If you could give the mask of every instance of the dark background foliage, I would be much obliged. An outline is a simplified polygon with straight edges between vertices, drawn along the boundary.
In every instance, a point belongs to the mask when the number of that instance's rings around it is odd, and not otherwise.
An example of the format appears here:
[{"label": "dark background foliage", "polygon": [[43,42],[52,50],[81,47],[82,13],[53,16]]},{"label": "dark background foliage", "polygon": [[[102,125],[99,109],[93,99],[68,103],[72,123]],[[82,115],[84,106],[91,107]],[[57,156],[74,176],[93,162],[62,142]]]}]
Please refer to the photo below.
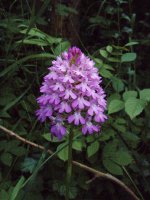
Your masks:
[{"label": "dark background foliage", "polygon": [[[36,98],[39,96],[39,89],[43,76],[48,72],[47,68],[51,65],[51,61],[57,57],[62,51],[67,50],[69,46],[77,46],[95,61],[100,74],[103,78],[103,86],[106,90],[108,102],[108,121],[104,124],[100,135],[82,137],[80,132],[76,130],[76,138],[73,144],[73,155],[74,159],[91,167],[104,172],[112,174],[121,180],[137,194],[140,199],[149,199],[150,191],[150,133],[149,135],[150,121],[149,104],[150,98],[149,79],[150,75],[149,68],[150,59],[149,55],[150,37],[150,4],[149,0],[136,1],[137,0],[86,0],[82,1],[56,0],[16,0],[14,1],[0,0],[0,12],[1,16],[0,27],[1,34],[0,39],[1,58],[0,81],[0,124],[15,132],[19,135],[29,140],[42,145],[54,151],[62,150],[58,153],[58,157],[53,157],[45,162],[49,155],[47,153],[31,147],[7,135],[2,130],[0,133],[0,199],[4,200],[25,199],[27,200],[64,199],[67,152],[67,147],[62,148],[66,141],[67,137],[63,141],[51,140],[49,132],[49,123],[40,124],[35,117],[35,112],[37,108]],[[126,200],[131,199],[120,187],[106,180],[93,178],[93,175],[74,166],[72,180],[70,188],[70,199],[77,199],[88,200],[99,199]]]}]

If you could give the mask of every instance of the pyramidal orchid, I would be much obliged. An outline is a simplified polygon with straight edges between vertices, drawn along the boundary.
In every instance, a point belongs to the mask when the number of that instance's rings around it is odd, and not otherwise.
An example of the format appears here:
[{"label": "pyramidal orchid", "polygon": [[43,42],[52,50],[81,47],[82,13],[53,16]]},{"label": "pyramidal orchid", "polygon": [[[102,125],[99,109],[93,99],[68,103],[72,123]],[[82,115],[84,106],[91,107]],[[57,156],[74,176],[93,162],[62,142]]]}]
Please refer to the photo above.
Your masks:
[{"label": "pyramidal orchid", "polygon": [[95,132],[99,132],[101,127],[101,123],[105,122],[107,117],[104,113],[106,106],[105,93],[101,86],[102,80],[98,73],[98,69],[94,66],[94,62],[89,58],[82,53],[80,49],[76,47],[71,47],[73,48],[69,48],[68,52],[64,52],[53,61],[51,67],[49,67],[49,73],[45,77],[42,85],[40,91],[42,94],[37,100],[40,108],[37,110],[36,114],[41,122],[43,122],[48,119],[50,123],[50,130],[51,134],[55,136],[59,139],[66,135],[67,127],[68,124],[71,124],[75,126],[79,126],[81,128],[83,135],[89,134],[93,134]]}]

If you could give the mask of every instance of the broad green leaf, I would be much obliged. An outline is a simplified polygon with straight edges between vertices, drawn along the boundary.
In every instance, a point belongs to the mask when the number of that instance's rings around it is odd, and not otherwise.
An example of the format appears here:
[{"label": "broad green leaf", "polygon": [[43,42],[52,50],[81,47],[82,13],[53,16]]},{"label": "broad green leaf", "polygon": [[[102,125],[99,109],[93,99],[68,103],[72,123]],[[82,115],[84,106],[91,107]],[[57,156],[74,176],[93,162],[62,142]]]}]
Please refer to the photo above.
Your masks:
[{"label": "broad green leaf", "polygon": [[129,132],[125,132],[124,134],[123,132],[123,137],[126,142],[130,145],[133,147],[131,148],[136,148],[140,141],[140,139],[136,134]]},{"label": "broad green leaf", "polygon": [[103,149],[103,159],[108,159],[112,158],[116,151],[117,147],[117,141],[113,140],[113,142],[110,142],[105,145]]},{"label": "broad green leaf", "polygon": [[116,92],[120,92],[124,90],[124,84],[122,80],[116,77],[112,77],[112,82],[113,88],[114,88]]},{"label": "broad green leaf", "polygon": [[97,65],[99,65],[100,68],[103,64],[103,61],[102,60],[98,58],[94,58],[94,62],[95,61]]},{"label": "broad green leaf", "polygon": [[123,118],[118,117],[115,122],[117,124],[127,124],[127,121]]},{"label": "broad green leaf", "polygon": [[[64,161],[68,160],[68,146],[66,146],[67,143],[66,142],[59,145],[57,148],[57,151],[59,151],[57,155],[58,155],[59,158]],[[61,150],[60,149],[61,149]],[[59,150],[60,150],[60,151]]]},{"label": "broad green leaf", "polygon": [[76,140],[77,141],[73,141],[72,148],[78,151],[81,151],[82,149],[82,141]]},{"label": "broad green leaf", "polygon": [[112,46],[108,45],[106,48],[106,49],[110,54],[113,50]]},{"label": "broad green leaf", "polygon": [[128,98],[132,97],[135,97],[136,99],[137,95],[137,91],[125,91],[123,94],[123,98],[125,102]]},{"label": "broad green leaf", "polygon": [[122,150],[120,150],[116,152],[114,161],[118,164],[124,166],[131,164],[133,160],[132,156],[129,154],[129,152]]},{"label": "broad green leaf", "polygon": [[113,174],[120,175],[124,174],[123,173],[123,171],[121,167],[114,162],[115,158],[116,158],[115,155],[117,151],[117,140],[112,141],[114,142],[110,142],[105,145],[103,151],[103,161],[102,161],[104,166],[107,170],[109,172]]},{"label": "broad green leaf", "polygon": [[126,53],[122,55],[121,58],[121,62],[130,62],[135,60],[137,56],[136,57],[136,53]]},{"label": "broad green leaf", "polygon": [[10,199],[11,200],[15,200],[18,194],[22,187],[24,182],[25,182],[25,178],[22,176],[19,180],[15,187],[14,188],[11,194]]},{"label": "broad green leaf", "polygon": [[123,175],[123,171],[121,167],[112,161],[108,159],[104,159],[103,162],[103,164],[107,171],[113,174],[118,175]]},{"label": "broad green leaf", "polygon": [[127,165],[131,163],[132,161],[132,157],[124,150],[118,148],[119,144],[117,143],[120,141],[116,140],[112,141],[114,142],[110,142],[106,144],[103,150],[103,164],[108,171],[114,174],[119,175],[123,175],[123,172],[121,167],[120,166],[120,165],[124,166],[122,165]]},{"label": "broad green leaf", "polygon": [[146,89],[144,89],[140,91],[140,99],[147,100],[145,101],[150,101],[150,89],[148,88]]},{"label": "broad green leaf", "polygon": [[117,130],[119,131],[117,132],[125,133],[126,131],[126,126],[122,124],[113,123],[112,126]]},{"label": "broad green leaf", "polygon": [[99,71],[101,76],[105,78],[111,78],[113,75],[111,72],[103,67],[102,68],[101,67]]},{"label": "broad green leaf", "polygon": [[120,100],[121,99],[121,95],[118,93],[112,93],[114,94],[110,95],[107,101],[107,102],[109,106],[109,103],[113,100]]},{"label": "broad green leaf", "polygon": [[107,64],[103,64],[103,66],[106,70],[107,69],[114,71],[114,68],[111,66]]},{"label": "broad green leaf", "polygon": [[1,156],[0,158],[3,163],[8,166],[11,166],[13,159],[12,155],[10,153],[6,153],[4,152]]},{"label": "broad green leaf", "polygon": [[115,99],[113,100],[112,100],[108,106],[108,114],[111,114],[119,111],[123,109],[124,107],[124,102],[120,100]]},{"label": "broad green leaf", "polygon": [[125,103],[125,110],[126,112],[130,117],[132,119],[139,115],[143,110],[145,107],[145,101],[143,100],[132,97],[130,97]]},{"label": "broad green leaf", "polygon": [[108,129],[104,131],[101,135],[99,139],[99,141],[107,141],[111,139],[109,138],[114,138],[115,136],[115,131],[112,129]]},{"label": "broad green leaf", "polygon": [[108,57],[108,59],[107,57],[108,61],[116,63],[120,63],[120,59],[119,59],[115,57]]},{"label": "broad green leaf", "polygon": [[107,51],[106,51],[102,49],[100,51],[101,56],[105,58],[109,57],[108,56],[108,55]]},{"label": "broad green leaf", "polygon": [[96,141],[94,142],[88,146],[87,150],[87,154],[89,158],[90,157],[94,155],[99,149],[99,143],[100,142]]},{"label": "broad green leaf", "polygon": [[86,138],[87,143],[90,143],[94,141],[96,139],[92,136],[94,135],[88,135]]}]

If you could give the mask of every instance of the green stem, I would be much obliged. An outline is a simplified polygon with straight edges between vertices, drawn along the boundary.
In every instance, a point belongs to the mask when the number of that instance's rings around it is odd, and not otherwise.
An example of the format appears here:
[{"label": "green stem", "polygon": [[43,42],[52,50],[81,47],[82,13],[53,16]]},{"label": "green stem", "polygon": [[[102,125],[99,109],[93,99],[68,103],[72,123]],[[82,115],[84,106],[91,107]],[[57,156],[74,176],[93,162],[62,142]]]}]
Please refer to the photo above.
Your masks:
[{"label": "green stem", "polygon": [[128,172],[125,167],[122,167],[124,171],[130,180],[134,187],[141,199],[142,200],[144,200],[144,198],[141,193],[137,186],[136,185],[134,181]]},{"label": "green stem", "polygon": [[69,200],[69,188],[71,180],[72,172],[72,150],[73,136],[73,132],[70,127],[69,138],[68,153],[68,164],[67,169],[66,184],[66,195],[65,199],[68,200]]}]

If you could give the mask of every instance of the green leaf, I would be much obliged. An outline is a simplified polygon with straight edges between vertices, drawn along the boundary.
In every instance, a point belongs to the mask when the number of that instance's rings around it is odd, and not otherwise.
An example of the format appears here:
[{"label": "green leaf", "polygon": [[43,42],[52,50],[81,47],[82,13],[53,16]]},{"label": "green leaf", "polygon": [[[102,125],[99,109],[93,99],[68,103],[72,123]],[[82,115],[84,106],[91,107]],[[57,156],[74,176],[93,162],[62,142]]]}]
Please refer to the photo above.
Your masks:
[{"label": "green leaf", "polygon": [[[33,45],[42,46],[48,46],[49,44],[49,43],[44,41],[40,39],[24,39],[23,42],[25,44]],[[21,40],[16,43],[22,43],[22,40]]]},{"label": "green leaf", "polygon": [[45,59],[56,58],[55,56],[49,53],[39,53],[41,54],[36,54],[27,56],[19,60],[18,60],[12,64],[10,65],[0,73],[0,77],[6,76],[5,75],[9,72],[15,70],[17,70],[19,68],[20,64],[21,64],[31,59],[36,59],[34,58],[38,59],[42,60],[40,59]]},{"label": "green leaf", "polygon": [[9,200],[9,196],[7,192],[3,189],[0,191],[0,199],[3,200]]},{"label": "green leaf", "polygon": [[103,164],[107,171],[113,174],[118,175],[123,175],[123,171],[121,167],[112,161],[108,159],[104,159],[103,162]]},{"label": "green leaf", "polygon": [[139,42],[135,42],[137,41],[133,42],[130,42],[125,45],[126,46],[131,46],[139,44]]},{"label": "green leaf", "polygon": [[31,86],[31,84],[20,96],[13,100],[14,101],[8,102],[10,103],[6,105],[3,110],[5,113],[7,111],[17,103],[18,103],[29,90]]},{"label": "green leaf", "polygon": [[110,57],[106,59],[108,59],[108,61],[116,63],[120,63],[120,59],[114,57]]},{"label": "green leaf", "polygon": [[140,138],[136,135],[133,133],[129,132],[125,132],[124,134],[123,132],[123,137],[126,142],[130,145],[133,147],[131,148],[136,148],[140,141]]},{"label": "green leaf", "polygon": [[125,102],[128,98],[132,97],[135,97],[136,99],[137,95],[137,91],[127,91],[123,93],[123,98]]},{"label": "green leaf", "polygon": [[15,187],[14,188],[11,194],[10,199],[11,200],[15,200],[18,194],[22,187],[24,182],[25,182],[25,178],[22,176],[19,180]]},{"label": "green leaf", "polygon": [[94,135],[88,135],[86,138],[87,143],[90,143],[94,141],[95,139],[96,138],[92,136]]},{"label": "green leaf", "polygon": [[102,49],[100,51],[101,56],[105,58],[109,57],[108,56],[108,55],[107,51],[106,51]]},{"label": "green leaf", "polygon": [[118,151],[117,150],[114,161],[118,164],[124,166],[131,164],[133,160],[132,156],[126,151],[122,150]]},{"label": "green leaf", "polygon": [[117,130],[119,131],[117,132],[121,132],[125,133],[126,131],[126,126],[121,124],[113,123],[112,126]]},{"label": "green leaf", "polygon": [[[71,199],[75,199],[77,197],[78,191],[77,187],[73,186],[70,186],[69,191],[69,198]],[[66,189],[66,186],[65,187]],[[66,191],[66,190],[65,189],[65,191]]]},{"label": "green leaf", "polygon": [[108,129],[104,131],[101,135],[99,139],[99,141],[107,141],[111,139],[109,138],[114,138],[115,136],[115,131],[112,129]]},{"label": "green leaf", "polygon": [[59,44],[57,46],[54,50],[54,52],[56,56],[60,55],[63,51],[67,51],[70,46],[70,43],[67,41],[63,41],[65,42],[62,42]]},{"label": "green leaf", "polygon": [[106,48],[106,50],[110,53],[112,53],[113,49],[112,46],[108,45]]},{"label": "green leaf", "polygon": [[146,89],[144,89],[140,91],[140,99],[147,100],[145,101],[150,101],[150,89],[148,88]]},{"label": "green leaf", "polygon": [[38,161],[32,158],[28,158],[30,157],[27,158],[26,157],[24,161],[21,165],[21,171],[26,172],[30,172],[31,174],[34,170],[38,162]]},{"label": "green leaf", "polygon": [[60,3],[57,3],[56,9],[56,13],[59,15],[63,16],[67,16],[71,13],[72,14],[78,14],[78,12],[75,8],[69,7],[64,4]]},{"label": "green leaf", "polygon": [[[52,186],[54,191],[58,191],[58,192],[61,196],[65,196],[66,192],[66,186],[63,181],[59,181],[55,180],[53,184],[53,186]],[[78,195],[77,194],[78,191],[76,186],[72,181],[69,186],[69,199],[76,199],[74,198]]]},{"label": "green leaf", "polygon": [[82,149],[82,141],[78,141],[80,140],[76,141],[78,140],[74,141],[73,140],[72,148],[78,151],[81,151]]},{"label": "green leaf", "polygon": [[120,100],[115,99],[113,100],[112,100],[108,106],[108,114],[111,114],[119,111],[123,109],[124,107],[124,102]]},{"label": "green leaf", "polygon": [[114,71],[114,68],[111,66],[107,64],[103,64],[103,66],[106,70],[107,69]]},{"label": "green leaf", "polygon": [[100,65],[100,68],[103,64],[103,61],[101,59],[97,58],[93,58],[97,65]]},{"label": "green leaf", "polygon": [[99,71],[101,76],[105,78],[111,78],[113,75],[111,72],[103,67],[102,68],[101,67]]},{"label": "green leaf", "polygon": [[120,92],[124,90],[124,84],[122,80],[116,77],[112,77],[112,82],[113,88],[114,88],[116,92]]},{"label": "green leaf", "polygon": [[[45,40],[43,41],[47,41],[47,43],[52,44],[57,44],[61,42],[63,40],[60,38],[58,38],[50,36],[47,34],[43,32],[36,28],[31,28],[28,33],[27,35],[28,35],[35,38],[35,37],[39,39],[39,38]],[[19,32],[21,32],[21,33],[26,35],[26,34],[28,30],[28,28],[25,29]]]},{"label": "green leaf", "polygon": [[117,143],[113,141],[114,142],[110,142],[105,145],[103,149],[103,159],[111,159],[109,158],[113,157],[114,153],[115,154],[117,146]]},{"label": "green leaf", "polygon": [[113,93],[113,94],[109,96],[107,102],[109,106],[109,104],[110,102],[115,99],[120,100],[121,98],[120,94],[116,93]]},{"label": "green leaf", "polygon": [[7,92],[6,88],[5,87],[5,91],[0,90],[2,91],[1,92],[0,105],[2,106],[6,105],[12,101],[16,98],[14,94],[12,93]]},{"label": "green leaf", "polygon": [[[68,160],[68,146],[66,146],[67,143],[66,142],[59,145],[57,148],[57,151],[59,151],[57,155],[58,155],[59,158],[64,161]],[[61,150],[60,149],[61,149]],[[60,151],[59,150],[60,150]]]},{"label": "green leaf", "polygon": [[135,60],[137,56],[136,57],[136,53],[126,53],[122,55],[121,58],[121,62],[130,62]]},{"label": "green leaf", "polygon": [[17,147],[11,150],[11,153],[17,156],[21,156],[26,154],[26,149],[25,148],[20,146],[21,147]]},{"label": "green leaf", "polygon": [[88,157],[90,157],[94,155],[99,149],[99,143],[100,142],[96,141],[94,142],[88,146],[87,151]]},{"label": "green leaf", "polygon": [[130,117],[132,119],[139,115],[143,110],[145,107],[145,101],[143,100],[132,97],[130,97],[125,103],[125,110],[126,112]]},{"label": "green leaf", "polygon": [[12,155],[10,153],[6,153],[4,152],[1,156],[0,158],[3,163],[8,166],[11,166],[13,159]]},{"label": "green leaf", "polygon": [[53,139],[50,134],[51,133],[45,133],[47,134],[43,134],[42,137],[48,141],[51,142],[55,142],[53,143],[57,142],[58,142],[58,143],[63,141],[65,139],[60,140],[59,141],[57,137],[53,137]]},{"label": "green leaf", "polygon": [[0,151],[5,150],[7,146],[8,143],[7,140],[1,140],[0,143]]},{"label": "green leaf", "polygon": [[117,124],[123,124],[123,125],[127,123],[125,119],[123,118],[118,117],[115,122]]}]

